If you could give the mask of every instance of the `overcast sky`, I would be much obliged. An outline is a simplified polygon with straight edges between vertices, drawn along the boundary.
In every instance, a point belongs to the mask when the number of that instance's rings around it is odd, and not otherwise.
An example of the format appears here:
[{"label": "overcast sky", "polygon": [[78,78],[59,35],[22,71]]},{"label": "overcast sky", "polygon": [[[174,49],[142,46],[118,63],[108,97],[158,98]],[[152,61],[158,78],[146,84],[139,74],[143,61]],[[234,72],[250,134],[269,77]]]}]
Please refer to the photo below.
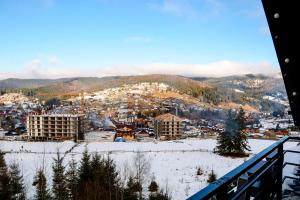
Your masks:
[{"label": "overcast sky", "polygon": [[192,76],[221,76],[250,73],[275,73],[279,71],[278,63],[262,6],[260,0],[0,0],[0,79],[16,77],[21,78],[54,78],[78,76],[92,76],[133,75],[159,73]]}]

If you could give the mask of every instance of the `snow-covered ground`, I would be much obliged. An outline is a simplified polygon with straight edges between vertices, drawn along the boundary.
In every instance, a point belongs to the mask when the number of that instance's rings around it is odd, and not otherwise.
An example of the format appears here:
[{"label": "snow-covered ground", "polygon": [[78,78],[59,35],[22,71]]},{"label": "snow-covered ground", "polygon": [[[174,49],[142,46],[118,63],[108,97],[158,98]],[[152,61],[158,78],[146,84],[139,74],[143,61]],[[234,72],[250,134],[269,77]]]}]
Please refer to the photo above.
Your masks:
[{"label": "snow-covered ground", "polygon": [[[299,154],[290,152],[287,152],[285,156],[285,158],[284,162],[289,162],[293,163],[300,164],[300,158]],[[284,175],[288,175],[295,178],[294,171],[297,167],[290,165],[286,165],[284,169],[283,168],[283,173]],[[283,185],[283,189],[291,189],[288,185],[288,183],[292,183],[292,179],[286,179]],[[291,148],[291,150],[298,151],[300,151],[300,147],[299,145]]]},{"label": "snow-covered ground", "polygon": [[288,119],[260,119],[260,124],[261,124],[263,129],[267,130],[268,129],[276,129],[277,125],[279,125],[279,128],[286,129],[287,129],[294,126],[294,124],[291,118],[290,120]]},{"label": "snow-covered ground", "polygon": [[286,106],[289,106],[289,104],[288,100],[283,100],[280,98],[275,97],[271,96],[266,96],[268,95],[264,96],[263,95],[263,99],[264,99],[275,102],[279,103]]},{"label": "snow-covered ground", "polygon": [[243,91],[238,89],[234,89],[235,92],[240,93],[246,93]]},{"label": "snow-covered ground", "polygon": [[0,130],[0,138],[3,138],[5,135],[6,131],[4,131]]},{"label": "snow-covered ground", "polygon": [[[234,159],[217,155],[212,152],[217,142],[213,139],[190,139],[188,140],[158,142],[128,142],[124,143],[102,142],[95,142],[76,144],[71,141],[67,141],[58,143],[52,142],[32,142],[10,141],[0,141],[0,149],[6,152],[5,157],[7,163],[15,161],[20,163],[24,176],[28,191],[29,197],[33,196],[34,190],[32,186],[32,182],[36,169],[41,166],[43,162],[45,167],[48,178],[48,183],[50,183],[51,177],[51,166],[52,160],[58,148],[61,153],[67,152],[65,159],[66,163],[72,157],[79,161],[82,153],[87,146],[89,152],[98,152],[103,155],[109,154],[115,161],[120,172],[127,166],[132,165],[133,159],[137,151],[143,152],[146,158],[148,158],[151,164],[149,182],[152,176],[155,176],[158,183],[164,190],[166,186],[171,193],[174,200],[184,199],[206,186],[207,174],[213,169],[216,173],[218,177],[220,177],[245,161],[245,158],[236,158]],[[249,142],[253,154],[257,153],[272,144],[275,141],[267,140],[250,139]],[[290,148],[295,148],[297,143],[290,142],[285,145],[285,149]],[[205,173],[200,176],[195,175],[199,166]],[[145,186],[149,185],[148,181]]]}]

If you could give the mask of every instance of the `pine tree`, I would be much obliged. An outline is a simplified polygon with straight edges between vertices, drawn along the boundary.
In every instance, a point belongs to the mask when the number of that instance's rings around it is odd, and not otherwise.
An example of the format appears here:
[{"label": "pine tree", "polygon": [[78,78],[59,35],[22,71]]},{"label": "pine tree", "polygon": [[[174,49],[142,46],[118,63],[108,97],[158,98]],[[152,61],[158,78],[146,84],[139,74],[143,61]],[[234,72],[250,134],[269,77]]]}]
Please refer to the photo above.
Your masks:
[{"label": "pine tree", "polygon": [[66,183],[68,195],[68,199],[73,200],[77,199],[76,198],[78,187],[78,181],[77,168],[77,164],[74,159],[75,158],[72,158],[69,163],[69,167],[66,173]]},{"label": "pine tree", "polygon": [[15,163],[10,164],[9,169],[9,175],[10,179],[9,186],[9,190],[11,195],[11,199],[14,200],[25,200],[26,198],[24,183],[23,177],[21,174],[20,169],[18,164],[14,162]]},{"label": "pine tree", "polygon": [[105,186],[104,184],[105,189],[109,192],[109,199],[119,199],[121,195],[120,192],[121,192],[120,185],[120,181],[119,174],[116,168],[116,166],[113,160],[112,160],[109,155],[104,161],[104,181],[103,179]]},{"label": "pine tree", "polygon": [[39,169],[36,174],[34,178],[33,185],[34,186],[36,187],[36,192],[34,196],[34,199],[37,200],[48,200],[52,199],[49,190],[47,188],[47,181],[45,176],[44,171],[43,169]]},{"label": "pine tree", "polygon": [[100,177],[102,178],[104,171],[103,173],[104,167],[104,160],[102,159],[101,158],[98,153],[94,153],[96,154],[93,154],[91,161],[92,176],[95,180],[95,178],[100,178]]},{"label": "pine tree", "polygon": [[229,110],[227,116],[227,118],[225,124],[225,131],[219,134],[217,138],[217,147],[216,151],[220,154],[227,154],[232,152],[234,148],[233,139],[237,129],[237,124],[235,120],[235,113],[231,110]]},{"label": "pine tree", "polygon": [[245,150],[250,150],[250,148],[248,144],[246,132],[245,134],[244,129],[246,128],[245,121],[246,121],[245,117],[245,113],[242,107],[241,107],[237,115],[235,120],[237,125],[237,128],[236,133],[233,139],[234,147],[234,152],[240,154],[246,153],[245,152]]},{"label": "pine tree", "polygon": [[212,170],[208,177],[208,178],[207,182],[210,183],[211,183],[217,180],[217,176],[214,172],[213,170]]},{"label": "pine tree", "polygon": [[78,187],[77,194],[79,199],[86,199],[88,198],[87,194],[88,195],[91,185],[91,172],[90,155],[88,152],[87,147],[86,147],[82,157],[78,171]]},{"label": "pine tree", "polygon": [[280,130],[280,126],[279,123],[277,124],[275,129],[278,130]]},{"label": "pine tree", "polygon": [[57,156],[55,159],[54,157],[54,161],[52,165],[53,174],[52,179],[52,185],[53,199],[60,200],[64,200],[67,198],[68,194],[67,192],[65,172],[65,168],[63,165],[63,157],[61,157],[59,152],[57,152]]},{"label": "pine tree", "polygon": [[79,175],[79,182],[85,182],[89,180],[90,180],[91,176],[91,172],[90,159],[90,154],[88,152],[87,148],[85,148],[85,152],[84,150],[83,154],[78,171]]},{"label": "pine tree", "polygon": [[108,193],[105,188],[104,177],[104,162],[99,155],[100,154],[94,153],[91,160],[91,177],[92,185],[90,188],[92,194],[92,198],[95,199],[107,199]]},{"label": "pine tree", "polygon": [[157,192],[158,190],[158,184],[154,181],[156,180],[152,180],[148,188],[148,191],[151,192]]},{"label": "pine tree", "polygon": [[4,157],[4,153],[0,151],[0,199],[11,199],[11,196],[9,192],[9,185],[10,179],[8,175],[6,162],[5,161]]},{"label": "pine tree", "polygon": [[124,195],[123,199],[126,200],[137,200],[138,198],[137,192],[139,191],[139,187],[137,187],[137,184],[139,183],[134,182],[133,176],[132,178],[131,175],[128,180],[127,185],[124,191]]},{"label": "pine tree", "polygon": [[154,193],[150,193],[148,200],[171,200],[171,198],[167,193],[162,190],[160,192],[153,194]]},{"label": "pine tree", "polygon": [[171,198],[168,193],[163,191],[164,190],[159,190],[159,187],[157,183],[153,180],[152,180],[148,188],[148,189],[150,192],[149,197],[148,195],[148,200],[170,200]]},{"label": "pine tree", "polygon": [[218,153],[222,155],[231,154],[244,154],[246,150],[250,150],[247,139],[247,135],[244,131],[245,127],[245,113],[244,111],[241,107],[237,115],[233,111],[229,110],[225,124],[225,131],[219,134],[217,138],[217,153]]}]

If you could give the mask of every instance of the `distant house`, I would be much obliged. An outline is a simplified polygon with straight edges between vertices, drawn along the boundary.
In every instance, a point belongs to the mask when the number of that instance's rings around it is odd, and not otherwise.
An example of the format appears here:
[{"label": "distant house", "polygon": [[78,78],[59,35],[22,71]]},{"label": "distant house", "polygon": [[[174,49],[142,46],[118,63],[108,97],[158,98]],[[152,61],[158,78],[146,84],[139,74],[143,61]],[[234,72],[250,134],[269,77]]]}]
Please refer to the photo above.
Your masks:
[{"label": "distant house", "polygon": [[116,137],[114,141],[117,142],[126,142],[126,140],[124,138],[120,137]]},{"label": "distant house", "polygon": [[176,139],[181,137],[183,132],[183,120],[180,118],[176,116],[169,113],[161,115],[160,115],[155,118],[154,123],[154,130],[156,138],[165,139],[167,140],[172,139]]},{"label": "distant house", "polygon": [[116,128],[116,132],[115,139],[119,137],[120,137],[126,140],[127,141],[133,140],[135,139],[135,135],[132,129],[128,127],[125,126],[125,127],[117,129]]}]

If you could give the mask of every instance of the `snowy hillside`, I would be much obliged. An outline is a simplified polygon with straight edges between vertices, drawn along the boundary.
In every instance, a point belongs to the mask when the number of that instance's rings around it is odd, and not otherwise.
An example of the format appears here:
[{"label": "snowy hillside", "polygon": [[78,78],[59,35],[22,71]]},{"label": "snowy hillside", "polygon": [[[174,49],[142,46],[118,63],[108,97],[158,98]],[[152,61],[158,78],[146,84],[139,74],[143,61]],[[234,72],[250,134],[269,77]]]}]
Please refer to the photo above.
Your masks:
[{"label": "snowy hillside", "polygon": [[[185,140],[153,143],[149,142],[129,143],[96,142],[76,144],[70,141],[58,143],[46,142],[31,142],[9,141],[0,141],[0,149],[6,152],[5,157],[7,163],[14,161],[20,162],[23,172],[29,195],[31,198],[35,190],[32,186],[32,182],[34,174],[37,168],[42,165],[43,161],[48,177],[48,184],[51,179],[51,163],[57,149],[64,154],[66,151],[65,160],[66,162],[73,156],[76,160],[80,160],[81,154],[87,145],[89,152],[98,152],[105,156],[109,153],[116,163],[119,170],[123,171],[126,166],[131,166],[136,151],[142,151],[149,160],[151,164],[150,176],[148,181],[150,181],[152,175],[155,175],[157,181],[162,188],[168,188],[172,195],[172,199],[177,200],[184,199],[206,186],[207,174],[213,169],[219,177],[223,175],[235,167],[244,162],[245,158],[239,158],[233,159],[216,155],[212,152],[217,142],[212,139],[206,139],[204,140]],[[274,142],[270,140],[249,140],[251,148],[254,154],[260,151]],[[205,173],[200,176],[195,175],[199,166]],[[289,148],[296,146],[296,143],[289,143],[284,147]],[[145,183],[145,187],[150,183]]]}]

